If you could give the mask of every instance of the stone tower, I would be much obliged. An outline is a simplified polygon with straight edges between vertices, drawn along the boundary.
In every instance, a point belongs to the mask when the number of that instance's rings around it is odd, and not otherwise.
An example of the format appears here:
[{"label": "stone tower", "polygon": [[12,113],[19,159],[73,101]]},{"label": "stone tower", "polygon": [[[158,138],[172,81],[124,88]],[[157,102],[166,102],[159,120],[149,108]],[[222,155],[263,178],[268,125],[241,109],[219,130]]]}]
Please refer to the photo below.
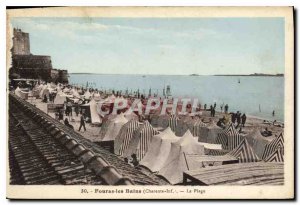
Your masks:
[{"label": "stone tower", "polygon": [[13,43],[12,54],[15,55],[30,55],[30,47],[29,34],[21,31],[21,29],[15,28],[14,27],[13,33],[14,37],[13,38]]}]

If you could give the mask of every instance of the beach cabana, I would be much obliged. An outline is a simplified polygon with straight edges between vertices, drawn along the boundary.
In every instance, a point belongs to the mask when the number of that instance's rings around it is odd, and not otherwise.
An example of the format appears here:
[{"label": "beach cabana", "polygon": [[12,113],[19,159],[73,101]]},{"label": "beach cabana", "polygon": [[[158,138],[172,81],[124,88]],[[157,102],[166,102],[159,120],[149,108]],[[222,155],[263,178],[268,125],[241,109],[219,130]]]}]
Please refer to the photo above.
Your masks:
[{"label": "beach cabana", "polygon": [[200,131],[199,129],[199,134],[198,141],[201,142],[215,144],[217,139],[218,135],[219,134],[224,130],[218,126],[214,123],[210,123],[205,127],[201,127]]},{"label": "beach cabana", "polygon": [[217,140],[216,138],[216,143],[218,144],[222,144],[223,149],[230,150],[230,151],[237,147],[240,143],[241,141],[241,137],[237,130],[235,128],[233,124],[231,123],[224,131],[219,134],[218,135]]},{"label": "beach cabana", "polygon": [[97,92],[98,93],[93,93],[92,98],[97,102],[101,100],[101,97],[99,93]]},{"label": "beach cabana", "polygon": [[123,114],[120,114],[111,120],[108,120],[109,123],[108,124],[107,128],[105,132],[101,132],[101,134],[104,136],[99,136],[100,141],[114,141],[119,132],[123,125],[127,123],[128,121],[124,116]]},{"label": "beach cabana", "polygon": [[49,96],[50,92],[47,86],[48,85],[44,85],[40,92],[39,96],[42,100],[43,99],[45,95],[46,95],[49,100]]},{"label": "beach cabana", "polygon": [[249,144],[253,149],[256,154],[259,158],[262,158],[264,151],[266,147],[271,141],[271,139],[269,138],[263,137],[258,129],[255,130],[244,137],[245,138],[246,138]]},{"label": "beach cabana", "polygon": [[67,95],[66,95],[62,92],[58,92],[56,95],[54,100],[54,104],[64,104],[67,100]]},{"label": "beach cabana", "polygon": [[90,100],[91,96],[91,94],[88,89],[84,94],[84,99],[86,100]]},{"label": "beach cabana", "polygon": [[124,124],[123,126],[120,130],[118,134],[115,139],[114,144],[114,153],[118,155],[123,155],[125,150],[127,150],[130,142],[133,136],[133,134],[138,128],[141,123],[140,123],[136,120],[131,120]]},{"label": "beach cabana", "polygon": [[141,159],[140,165],[147,167],[147,168],[153,172],[156,172],[160,170],[167,159],[168,156],[171,148],[171,143],[177,141],[181,138],[175,136],[174,132],[172,131],[170,127],[168,127],[162,132],[154,136],[153,135],[152,141],[149,147],[148,151],[142,160]]},{"label": "beach cabana", "polygon": [[27,100],[28,98],[29,92],[22,91],[18,86],[15,91],[15,93],[17,96],[22,98],[23,99]]},{"label": "beach cabana", "polygon": [[266,146],[263,154],[262,159],[266,160],[269,156],[280,148],[282,149],[282,153],[284,153],[284,140],[282,132],[279,136],[274,139],[267,145]]},{"label": "beach cabana", "polygon": [[183,136],[188,129],[187,122],[193,119],[189,116],[181,116],[177,123],[177,125],[175,131],[176,136]]},{"label": "beach cabana", "polygon": [[174,133],[175,131],[179,120],[178,116],[171,114],[169,118],[168,125],[171,129]]},{"label": "beach cabana", "polygon": [[279,163],[284,162],[284,155],[283,150],[282,148],[278,148],[278,149],[269,155],[264,161],[267,162],[272,162]]},{"label": "beach cabana", "polygon": [[204,146],[200,145],[194,138],[190,131],[188,130],[178,141],[174,142],[171,143],[171,146],[169,154],[167,159],[160,170],[159,169],[158,175],[162,176],[172,184],[175,184],[182,183],[183,179],[183,172],[189,170],[197,169],[201,167],[200,163],[192,160],[187,161],[185,154],[193,154],[204,155]]},{"label": "beach cabana", "polygon": [[111,152],[114,153],[114,141],[119,132],[123,125],[127,123],[129,121],[121,114],[112,119],[113,120],[109,120],[108,119],[109,123],[106,127],[105,132],[100,132],[102,133],[101,140],[100,137],[99,137],[94,140],[94,142],[99,143],[102,147]]},{"label": "beach cabana", "polygon": [[125,118],[128,120],[138,120],[139,118],[134,112],[130,111],[129,110],[129,109],[125,111],[124,114]]},{"label": "beach cabana", "polygon": [[241,143],[238,146],[228,153],[228,155],[236,157],[239,161],[241,163],[257,162],[260,161],[259,157],[256,155],[253,149],[249,143],[248,143],[247,139],[243,139]]},{"label": "beach cabana", "polygon": [[167,114],[165,115],[160,115],[158,118],[157,122],[157,126],[162,128],[165,129],[168,127],[169,123],[169,118],[170,118]]},{"label": "beach cabana", "polygon": [[102,122],[102,120],[99,114],[98,115],[97,107],[98,105],[96,101],[95,100],[91,100],[88,104],[82,105],[85,107],[89,107],[89,109],[88,109],[92,125],[93,124],[101,124]]},{"label": "beach cabana", "polygon": [[141,125],[140,125],[138,129],[133,133],[133,136],[131,140],[130,141],[128,148],[124,153],[125,158],[126,157],[130,157],[132,154],[136,154],[137,156],[138,161],[142,160],[147,151],[150,144],[153,136],[159,133],[159,132],[154,129],[148,121],[146,121]]},{"label": "beach cabana", "polygon": [[195,119],[193,119],[192,123],[192,127],[191,131],[194,137],[198,137],[199,138],[201,134],[201,130],[208,125],[206,125],[206,124],[201,121],[201,119],[197,118]]}]

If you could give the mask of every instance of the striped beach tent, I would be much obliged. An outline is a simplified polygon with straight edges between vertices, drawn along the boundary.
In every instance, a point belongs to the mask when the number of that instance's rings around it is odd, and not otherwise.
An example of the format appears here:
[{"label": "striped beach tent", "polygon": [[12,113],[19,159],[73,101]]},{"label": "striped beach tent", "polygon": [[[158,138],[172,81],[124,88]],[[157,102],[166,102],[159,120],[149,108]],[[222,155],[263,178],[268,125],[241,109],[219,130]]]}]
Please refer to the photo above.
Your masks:
[{"label": "striped beach tent", "polygon": [[284,162],[284,157],[283,150],[282,148],[278,148],[278,149],[267,157],[264,161],[267,162],[274,162],[278,163],[280,162]]},{"label": "striped beach tent", "polygon": [[[100,129],[99,134],[95,139],[95,141],[102,141],[102,139],[106,136],[106,132],[107,134],[109,129],[110,128],[112,123],[113,123],[113,119],[117,116],[114,117],[109,119],[108,117],[105,122],[104,120],[103,122]],[[92,98],[91,102],[94,101]]]},{"label": "striped beach tent", "polygon": [[151,115],[150,120],[152,126],[154,127],[158,127],[158,121],[159,115],[153,114],[155,115]]},{"label": "striped beach tent", "polygon": [[205,127],[201,127],[198,140],[200,142],[204,142],[209,143],[216,144],[216,140],[218,136],[222,131],[223,133],[223,129],[218,126],[213,122],[211,123],[210,123]]},{"label": "striped beach tent", "polygon": [[209,149],[208,155],[217,156],[225,155],[229,153],[229,151],[227,150],[211,149],[210,151]]},{"label": "striped beach tent", "polygon": [[279,148],[281,148],[283,151],[284,154],[284,140],[282,132],[279,136],[274,139],[267,145],[266,145],[262,158],[263,159],[265,160],[267,158],[274,152]]},{"label": "striped beach tent", "polygon": [[161,115],[158,117],[157,126],[160,127],[161,127],[165,129],[166,128],[169,126],[169,115]]},{"label": "striped beach tent", "polygon": [[241,143],[234,149],[228,153],[228,155],[236,157],[238,160],[239,158],[239,162],[242,163],[256,162],[260,160],[258,156],[257,156],[252,148],[249,144],[247,140],[248,139],[243,139]]},{"label": "striped beach tent", "polygon": [[216,140],[217,145],[218,144],[222,144],[223,149],[227,149],[231,151],[239,145],[241,141],[241,137],[240,135],[237,131],[232,123],[221,133],[219,134]]},{"label": "striped beach tent", "polygon": [[146,121],[141,125],[140,125],[138,129],[134,131],[132,139],[131,139],[127,150],[125,150],[123,156],[125,157],[129,157],[133,154],[136,154],[139,161],[142,160],[147,151],[150,144],[153,136],[157,134],[159,134],[159,132],[154,129],[148,121]]},{"label": "striped beach tent", "polygon": [[171,114],[169,118],[169,122],[168,126],[170,127],[173,132],[175,132],[179,118],[175,115],[172,114],[172,116]]},{"label": "striped beach tent", "polygon": [[179,137],[183,136],[188,129],[187,125],[185,124],[189,121],[193,119],[189,116],[180,116],[180,118],[177,123],[177,128],[176,126],[175,132],[176,136],[181,136]]},{"label": "striped beach tent", "polygon": [[121,128],[121,129],[119,133],[116,137],[114,144],[114,153],[118,155],[123,155],[125,150],[127,150],[131,139],[132,139],[134,131],[139,128],[140,123],[136,120],[132,120],[128,122]]},{"label": "striped beach tent", "polygon": [[201,131],[204,127],[208,126],[206,124],[201,121],[201,119],[197,118],[193,120],[195,121],[194,122],[192,132],[193,136],[196,137],[197,135],[198,139],[201,135]]},{"label": "striped beach tent", "polygon": [[264,137],[263,137],[258,129],[255,129],[255,130],[243,137],[246,138],[249,144],[253,149],[256,154],[259,158],[262,158],[264,151],[266,147],[271,141],[272,139]]}]

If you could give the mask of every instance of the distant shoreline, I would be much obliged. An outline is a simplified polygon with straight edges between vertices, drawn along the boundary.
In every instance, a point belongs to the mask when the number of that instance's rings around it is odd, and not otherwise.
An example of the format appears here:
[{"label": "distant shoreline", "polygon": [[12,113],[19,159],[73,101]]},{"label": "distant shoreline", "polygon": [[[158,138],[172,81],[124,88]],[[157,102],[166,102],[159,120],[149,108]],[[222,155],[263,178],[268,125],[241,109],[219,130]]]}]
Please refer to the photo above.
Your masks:
[{"label": "distant shoreline", "polygon": [[284,74],[222,74],[208,75],[192,74],[188,75],[184,75],[174,74],[175,75],[169,74],[117,74],[99,73],[70,73],[68,74],[77,75],[112,75],[132,75],[149,76],[160,76],[158,75],[165,76],[195,76],[193,77],[202,76],[231,76],[239,77],[237,76],[256,77],[284,77]]}]

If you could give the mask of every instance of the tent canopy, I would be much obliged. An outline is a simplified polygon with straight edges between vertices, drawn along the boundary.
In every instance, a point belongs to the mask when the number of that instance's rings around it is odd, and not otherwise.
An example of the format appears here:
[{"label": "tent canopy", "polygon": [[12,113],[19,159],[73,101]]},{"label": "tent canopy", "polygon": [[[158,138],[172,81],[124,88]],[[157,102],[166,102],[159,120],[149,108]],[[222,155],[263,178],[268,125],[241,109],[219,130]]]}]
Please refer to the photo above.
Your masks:
[{"label": "tent canopy", "polygon": [[152,171],[152,172],[156,172],[160,170],[167,159],[168,156],[171,148],[171,143],[176,141],[180,139],[180,138],[175,136],[174,132],[172,131],[170,127],[168,127],[162,132],[154,136],[153,137],[150,145],[148,151],[140,163],[142,165],[146,167]]},{"label": "tent canopy", "polygon": [[120,114],[116,116],[117,117],[111,120],[106,133],[104,133],[104,136],[101,141],[114,141],[117,136],[123,125],[127,123],[128,121],[124,116],[123,114]]},{"label": "tent canopy", "polygon": [[127,150],[130,142],[133,136],[133,134],[138,128],[140,124],[137,120],[131,120],[124,125],[123,126],[116,137],[114,143],[114,153],[118,155],[122,155],[123,157],[124,151],[126,151]]},{"label": "tent canopy", "polygon": [[136,154],[138,160],[142,160],[147,151],[150,144],[153,136],[159,133],[159,132],[154,129],[148,121],[146,121],[141,125],[140,125],[138,129],[134,132],[133,136],[129,144],[128,148],[125,152],[125,156],[129,158],[132,154]]},{"label": "tent canopy", "polygon": [[183,178],[183,172],[189,170],[197,169],[201,167],[200,163],[197,162],[192,160],[187,162],[185,154],[193,154],[204,155],[204,146],[200,145],[199,143],[195,141],[190,131],[188,130],[178,141],[174,142],[171,143],[171,148],[168,157],[163,166],[159,171],[158,174],[162,176],[166,179],[172,184],[177,184],[182,182]]}]

